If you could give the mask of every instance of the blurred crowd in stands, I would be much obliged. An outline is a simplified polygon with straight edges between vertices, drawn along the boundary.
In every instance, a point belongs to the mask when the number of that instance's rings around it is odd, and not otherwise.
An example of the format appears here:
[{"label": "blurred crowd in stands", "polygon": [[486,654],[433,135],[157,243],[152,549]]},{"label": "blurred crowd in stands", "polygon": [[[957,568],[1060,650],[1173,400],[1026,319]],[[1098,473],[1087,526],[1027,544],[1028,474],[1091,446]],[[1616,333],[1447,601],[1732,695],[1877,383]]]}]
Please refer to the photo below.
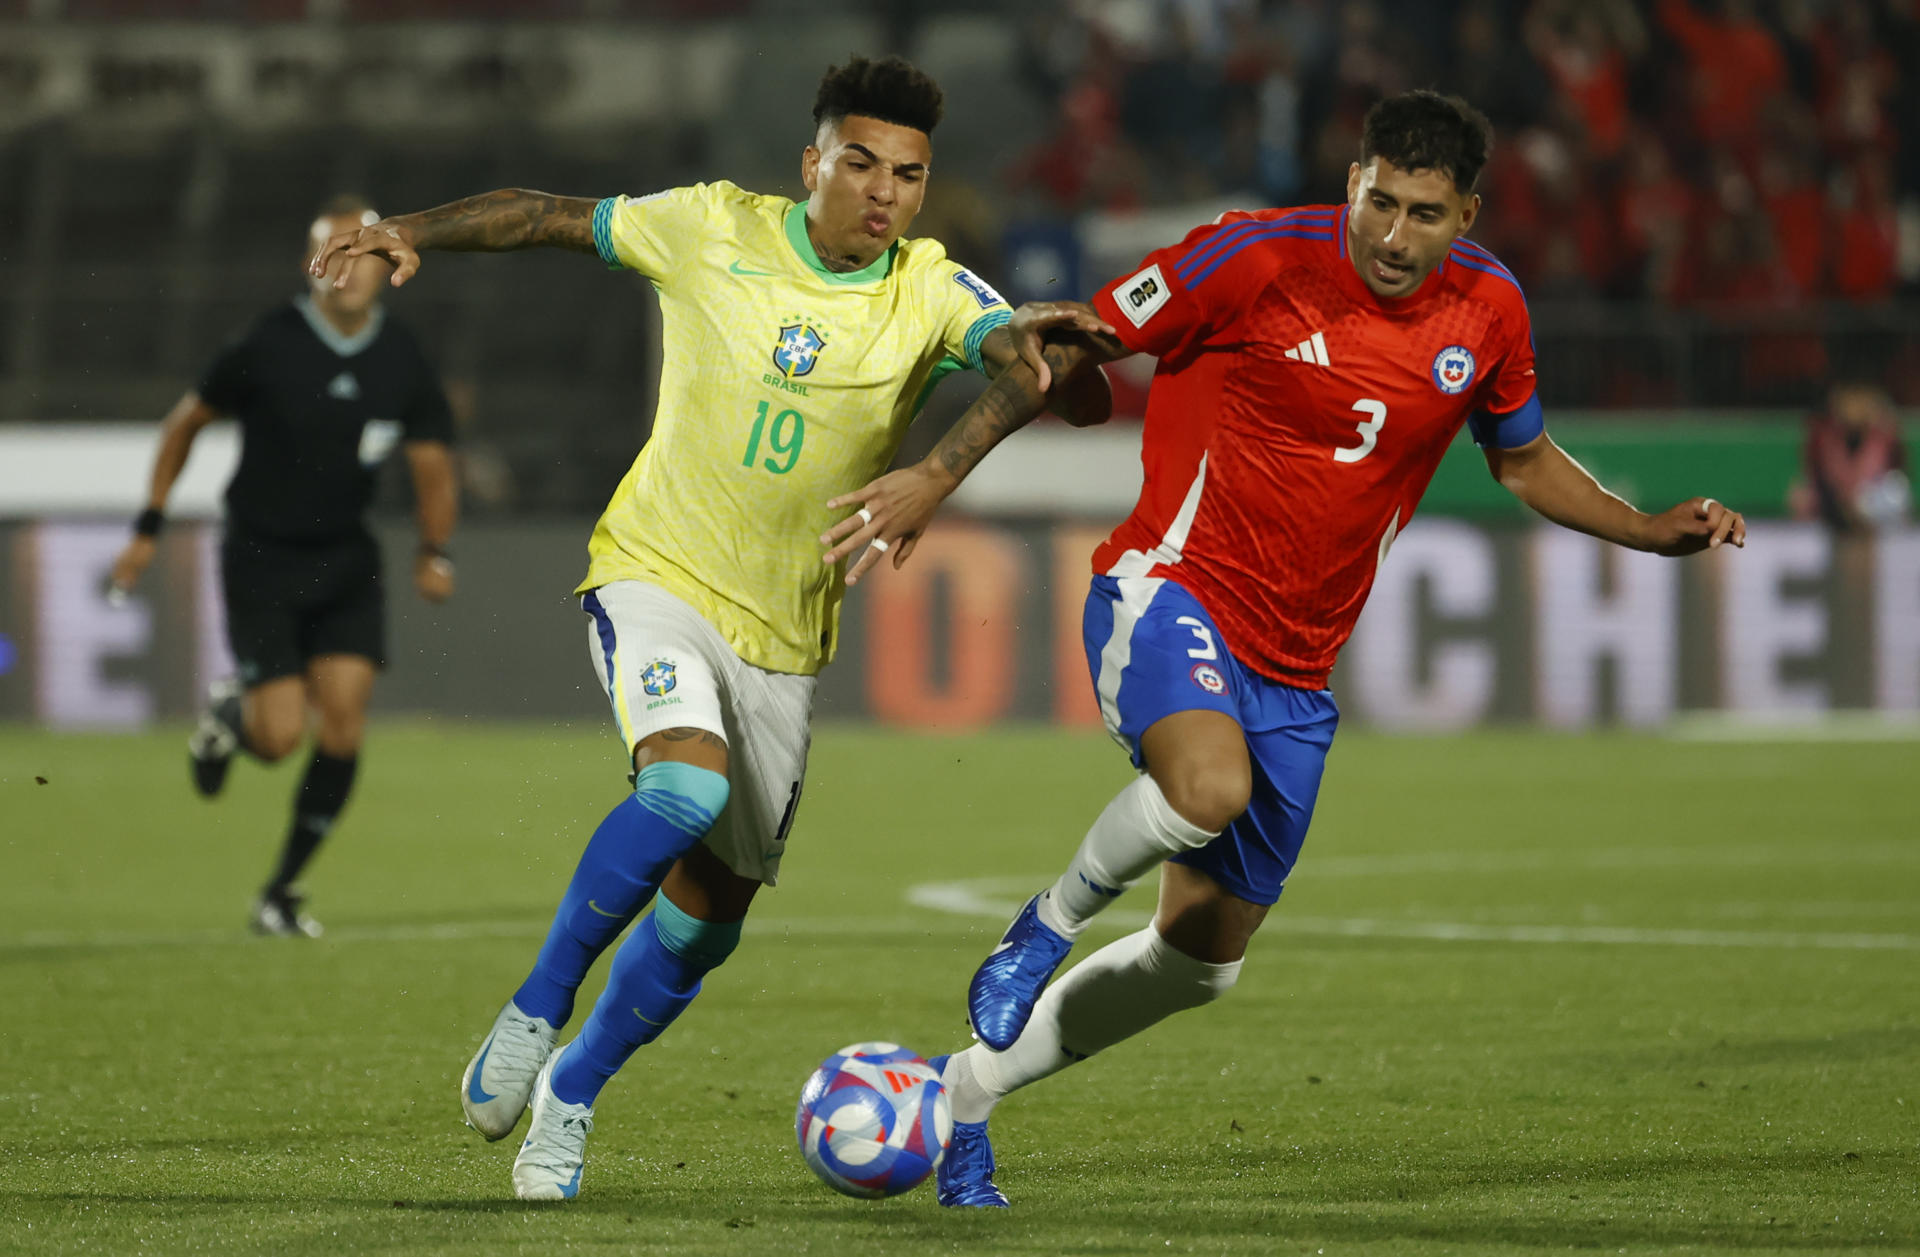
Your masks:
[{"label": "blurred crowd in stands", "polygon": [[1057,214],[1247,192],[1277,204],[1341,200],[1365,108],[1381,94],[1421,85],[1461,94],[1488,113],[1499,139],[1480,188],[1490,208],[1474,234],[1517,272],[1533,298],[1638,298],[1677,305],[1789,306],[1816,299],[1875,304],[1914,284],[1917,258],[1900,256],[1901,211],[1920,230],[1920,0],[1081,0],[1033,8],[1022,39],[1025,73],[1055,105],[1054,130],[1012,162],[1012,185]]}]

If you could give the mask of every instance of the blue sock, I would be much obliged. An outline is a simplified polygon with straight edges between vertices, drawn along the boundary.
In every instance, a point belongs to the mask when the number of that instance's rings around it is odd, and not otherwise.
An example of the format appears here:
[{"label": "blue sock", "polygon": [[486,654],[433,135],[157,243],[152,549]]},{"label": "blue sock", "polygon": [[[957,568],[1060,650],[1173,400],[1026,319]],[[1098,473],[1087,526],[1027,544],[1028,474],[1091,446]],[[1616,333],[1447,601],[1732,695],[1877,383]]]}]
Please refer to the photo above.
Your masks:
[{"label": "blue sock", "polygon": [[566,1046],[553,1071],[550,1084],[556,1097],[567,1103],[592,1104],[608,1080],[639,1047],[657,1038],[698,995],[703,976],[724,961],[738,943],[741,923],[714,923],[694,919],[662,896],[615,956],[606,988],[576,1040]]},{"label": "blue sock", "polygon": [[561,1027],[571,1018],[575,993],[591,965],[648,903],[671,865],[707,833],[727,801],[728,783],[722,774],[674,761],[649,764],[637,775],[634,792],[611,811],[596,830],[581,857],[532,970],[512,999],[522,1012]]}]

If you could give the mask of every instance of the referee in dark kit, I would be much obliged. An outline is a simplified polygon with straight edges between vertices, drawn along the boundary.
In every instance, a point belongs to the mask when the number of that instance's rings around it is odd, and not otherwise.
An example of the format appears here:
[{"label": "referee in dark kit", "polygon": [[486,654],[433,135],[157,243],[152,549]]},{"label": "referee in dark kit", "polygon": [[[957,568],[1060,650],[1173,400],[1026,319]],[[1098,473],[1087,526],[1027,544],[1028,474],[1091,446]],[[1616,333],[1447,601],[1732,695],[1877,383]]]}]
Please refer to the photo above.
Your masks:
[{"label": "referee in dark kit", "polygon": [[[148,502],[113,570],[113,587],[128,592],[152,560],[169,493],[201,428],[227,416],[241,424],[242,454],[226,493],[222,569],[228,631],[238,675],[215,683],[189,744],[193,781],[202,795],[218,794],[237,750],[269,763],[293,754],[306,737],[309,708],[318,716],[313,753],[295,796],[292,820],[278,863],[252,909],[251,927],[263,935],[318,936],[294,885],[349,799],[375,674],[385,663],[384,591],[378,547],[365,521],[378,470],[397,445],[405,452],[415,492],[420,543],[413,574],[418,593],[433,603],[450,597],[455,582],[448,546],[458,510],[450,409],[435,373],[411,333],[386,316],[379,298],[392,268],[381,259],[355,259],[346,285],[334,288],[335,274],[307,281],[306,293],[269,312],[216,358],[195,389],[183,396],[162,422]],[[311,226],[302,262],[332,235],[378,221],[378,215],[361,198],[339,197],[327,203]]]}]

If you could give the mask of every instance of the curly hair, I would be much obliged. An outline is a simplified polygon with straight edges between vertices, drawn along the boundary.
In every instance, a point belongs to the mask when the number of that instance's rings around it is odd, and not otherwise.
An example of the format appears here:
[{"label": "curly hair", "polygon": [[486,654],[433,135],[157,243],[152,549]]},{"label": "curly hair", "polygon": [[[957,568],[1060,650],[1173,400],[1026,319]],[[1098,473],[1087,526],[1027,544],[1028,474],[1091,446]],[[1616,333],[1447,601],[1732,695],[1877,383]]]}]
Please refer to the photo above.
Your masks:
[{"label": "curly hair", "polygon": [[943,93],[936,83],[911,63],[895,55],[877,61],[854,55],[845,65],[830,67],[821,81],[812,111],[817,128],[854,114],[932,134],[943,114]]},{"label": "curly hair", "polygon": [[1380,100],[1365,115],[1361,148],[1361,163],[1380,156],[1405,171],[1433,170],[1445,173],[1462,193],[1471,193],[1491,153],[1493,138],[1491,125],[1483,114],[1461,98],[1426,90],[1414,90]]}]

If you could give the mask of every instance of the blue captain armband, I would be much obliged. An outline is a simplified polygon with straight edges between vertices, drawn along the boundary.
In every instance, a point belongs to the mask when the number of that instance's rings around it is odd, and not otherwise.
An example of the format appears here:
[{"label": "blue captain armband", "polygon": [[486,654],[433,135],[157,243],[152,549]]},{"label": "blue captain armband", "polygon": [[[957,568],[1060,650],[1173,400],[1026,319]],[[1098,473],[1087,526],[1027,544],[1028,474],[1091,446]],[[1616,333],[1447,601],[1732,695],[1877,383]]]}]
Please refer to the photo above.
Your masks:
[{"label": "blue captain armband", "polygon": [[1483,448],[1515,449],[1530,443],[1544,432],[1543,410],[1536,393],[1518,408],[1505,414],[1494,414],[1484,411],[1475,411],[1468,417],[1468,425],[1475,443]]},{"label": "blue captain armband", "polygon": [[964,337],[963,347],[966,366],[985,375],[987,369],[981,354],[982,345],[987,335],[996,329],[1010,323],[1011,310],[1003,308],[982,315],[969,328]]}]

